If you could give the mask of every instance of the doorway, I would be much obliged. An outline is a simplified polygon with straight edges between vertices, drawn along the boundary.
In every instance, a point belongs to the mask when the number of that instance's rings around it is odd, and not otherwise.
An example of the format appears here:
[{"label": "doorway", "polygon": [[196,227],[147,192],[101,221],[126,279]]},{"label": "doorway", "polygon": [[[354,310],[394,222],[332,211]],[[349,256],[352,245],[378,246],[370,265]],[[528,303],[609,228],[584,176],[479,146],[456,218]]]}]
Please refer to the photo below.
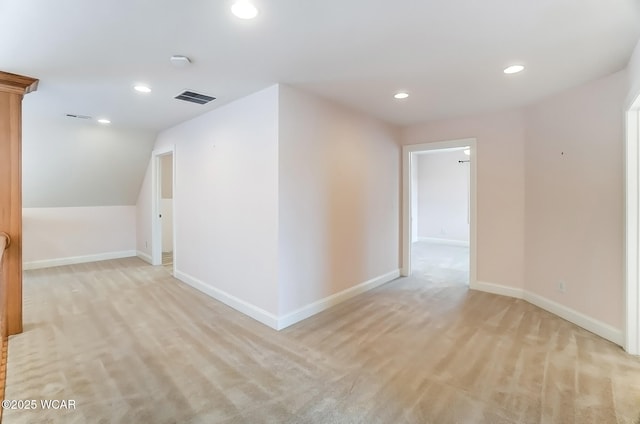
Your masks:
[{"label": "doorway", "polygon": [[[475,161],[476,139],[456,140],[407,146],[403,146],[403,202],[402,233],[402,276],[410,276],[415,269],[421,272],[433,272],[434,268],[445,263],[454,274],[462,272],[460,278],[465,280],[472,289],[476,286],[476,171]],[[461,179],[451,183],[455,186],[443,187],[442,181],[433,183],[427,190],[421,190],[420,183],[425,177],[424,166],[447,168],[449,173],[456,173]],[[456,203],[457,211],[443,211],[447,206],[443,204],[428,208],[423,200],[428,195],[436,203]],[[459,190],[452,198],[451,193],[442,192],[443,188]],[[442,173],[439,178],[448,178]],[[421,257],[430,258],[424,261]],[[422,173],[419,165],[423,165]],[[450,167],[449,161],[455,168]]]},{"label": "doorway", "polygon": [[166,149],[154,151],[152,158],[153,187],[152,218],[152,265],[163,265],[173,276],[176,262],[175,235],[175,218],[174,209],[175,187],[175,156],[173,147]]},{"label": "doorway", "polygon": [[625,239],[626,249],[626,288],[625,292],[626,302],[625,349],[629,354],[640,355],[640,275],[639,271],[640,261],[640,207],[639,203],[640,197],[640,147],[640,94],[631,104],[626,112],[626,224]]},{"label": "doorway", "polygon": [[467,286],[469,282],[469,175],[470,151],[468,147],[432,150],[412,153],[412,179],[411,202],[412,206],[411,275],[427,281],[434,281],[444,282],[448,285],[458,285]]}]

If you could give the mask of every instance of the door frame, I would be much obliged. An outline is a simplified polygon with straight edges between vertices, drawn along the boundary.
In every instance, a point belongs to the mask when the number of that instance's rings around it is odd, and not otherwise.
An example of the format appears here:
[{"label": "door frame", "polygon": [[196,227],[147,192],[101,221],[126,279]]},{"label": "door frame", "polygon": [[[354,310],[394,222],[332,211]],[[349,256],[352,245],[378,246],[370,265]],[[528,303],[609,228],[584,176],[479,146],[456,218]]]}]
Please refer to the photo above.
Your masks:
[{"label": "door frame", "polygon": [[162,157],[172,154],[172,189],[174,207],[172,213],[173,249],[173,270],[175,276],[176,258],[176,241],[175,239],[176,229],[175,225],[176,221],[175,207],[176,199],[176,160],[175,145],[169,146],[153,150],[152,155],[152,191],[151,214],[151,242],[152,246],[151,251],[152,265],[162,265],[162,222],[160,216],[161,209],[160,204],[162,196],[161,189],[161,173],[162,169],[161,162]]},{"label": "door frame", "polygon": [[625,172],[626,176],[625,193],[625,308],[626,315],[625,320],[625,341],[624,348],[629,354],[640,355],[640,259],[640,195],[640,96],[640,92],[626,108],[625,119],[626,138],[625,149]]},{"label": "door frame", "polygon": [[477,142],[475,138],[452,140],[402,146],[402,168],[403,172],[402,187],[402,257],[401,276],[409,276],[411,271],[412,217],[412,165],[415,154],[456,148],[469,147],[470,151],[469,160],[470,167],[469,172],[469,213],[470,217],[469,238],[469,288],[474,289],[477,285],[477,250],[476,237],[477,215],[477,200],[476,185],[477,174],[476,170]]}]

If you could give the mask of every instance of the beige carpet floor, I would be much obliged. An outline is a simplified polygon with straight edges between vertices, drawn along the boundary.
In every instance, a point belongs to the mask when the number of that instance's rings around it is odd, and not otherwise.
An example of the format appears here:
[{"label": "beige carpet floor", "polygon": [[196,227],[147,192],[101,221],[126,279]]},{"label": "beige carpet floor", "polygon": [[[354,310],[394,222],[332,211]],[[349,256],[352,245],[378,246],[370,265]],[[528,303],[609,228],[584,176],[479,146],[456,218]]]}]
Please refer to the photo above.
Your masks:
[{"label": "beige carpet floor", "polygon": [[162,252],[162,264],[165,269],[169,274],[173,275],[173,252]]},{"label": "beige carpet floor", "polygon": [[[398,279],[278,333],[173,279],[162,266],[152,267],[138,259],[132,258],[25,272],[25,333],[10,338],[6,399],[74,399],[76,410],[5,410],[4,423],[408,423],[573,423],[578,424],[637,423],[640,415],[640,360],[625,354],[619,347],[523,301],[468,290],[459,266],[451,266],[452,279],[442,279],[447,273],[425,261],[411,278]],[[453,264],[465,262],[442,255],[437,261]]]}]

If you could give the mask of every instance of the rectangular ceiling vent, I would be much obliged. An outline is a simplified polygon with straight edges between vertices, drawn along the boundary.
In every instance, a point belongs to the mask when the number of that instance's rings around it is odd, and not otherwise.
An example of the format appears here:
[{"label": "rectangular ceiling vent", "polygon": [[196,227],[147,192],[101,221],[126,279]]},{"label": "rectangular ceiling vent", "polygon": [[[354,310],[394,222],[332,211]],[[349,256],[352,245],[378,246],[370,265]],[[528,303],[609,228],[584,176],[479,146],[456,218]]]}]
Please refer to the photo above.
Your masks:
[{"label": "rectangular ceiling vent", "polygon": [[88,120],[92,118],[90,116],[74,114],[66,114],[66,117],[78,119],[81,119]]},{"label": "rectangular ceiling vent", "polygon": [[175,99],[177,99],[202,105],[206,104],[216,99],[214,97],[210,96],[199,93],[193,91],[187,90],[176,96]]}]

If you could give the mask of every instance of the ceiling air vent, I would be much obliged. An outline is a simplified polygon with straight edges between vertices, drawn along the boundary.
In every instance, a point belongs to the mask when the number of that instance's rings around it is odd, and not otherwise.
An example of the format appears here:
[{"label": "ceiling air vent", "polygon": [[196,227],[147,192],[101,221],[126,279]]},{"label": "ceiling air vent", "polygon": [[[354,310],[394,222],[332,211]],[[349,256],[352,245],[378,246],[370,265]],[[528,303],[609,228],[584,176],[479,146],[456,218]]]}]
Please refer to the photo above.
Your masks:
[{"label": "ceiling air vent", "polygon": [[192,91],[187,90],[176,96],[175,99],[177,99],[202,105],[206,104],[210,102],[216,98],[211,96],[210,96],[199,93]]},{"label": "ceiling air vent", "polygon": [[66,117],[78,119],[81,119],[88,120],[92,118],[90,116],[74,114],[66,114]]}]

